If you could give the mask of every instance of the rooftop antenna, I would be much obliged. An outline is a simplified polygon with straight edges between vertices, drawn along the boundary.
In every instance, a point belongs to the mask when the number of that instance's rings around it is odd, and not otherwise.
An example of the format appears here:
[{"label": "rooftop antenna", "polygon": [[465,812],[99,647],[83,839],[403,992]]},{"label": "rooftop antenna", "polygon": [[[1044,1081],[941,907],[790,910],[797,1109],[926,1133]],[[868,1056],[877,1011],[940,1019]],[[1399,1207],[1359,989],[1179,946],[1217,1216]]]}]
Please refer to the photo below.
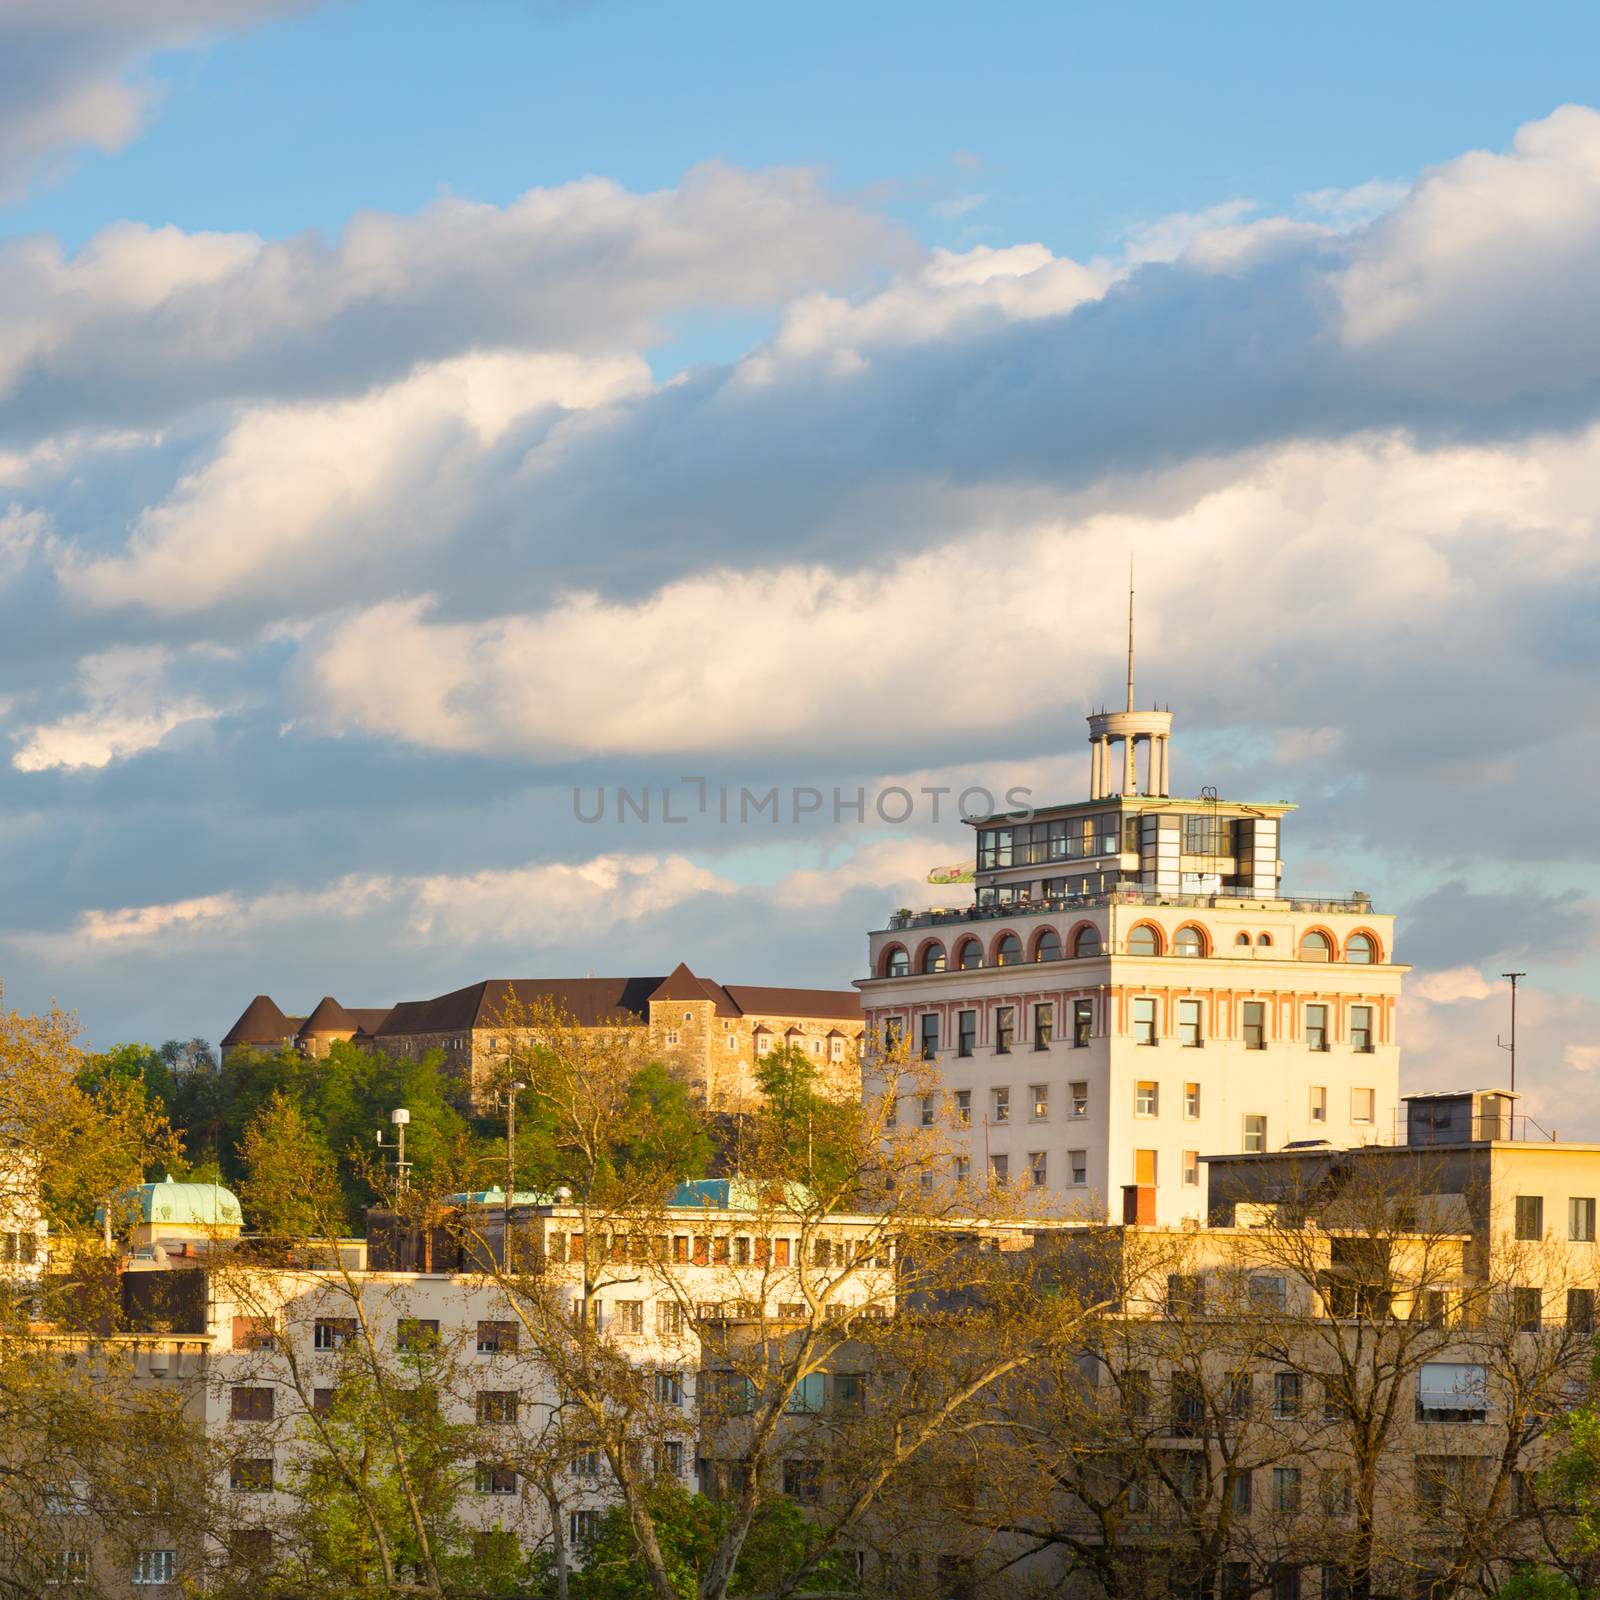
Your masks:
[{"label": "rooftop antenna", "polygon": [[1133,558],[1130,553],[1129,569],[1128,640],[1127,657],[1127,702],[1126,709],[1130,712],[1134,710],[1134,569]]},{"label": "rooftop antenna", "polygon": [[1508,1051],[1510,1056],[1510,1090],[1514,1095],[1516,1091],[1516,1010],[1517,992],[1519,980],[1527,976],[1527,972],[1508,972],[1500,975],[1509,980],[1511,988],[1510,1009],[1510,1034],[1509,1043],[1503,1042],[1497,1034],[1496,1045]]}]

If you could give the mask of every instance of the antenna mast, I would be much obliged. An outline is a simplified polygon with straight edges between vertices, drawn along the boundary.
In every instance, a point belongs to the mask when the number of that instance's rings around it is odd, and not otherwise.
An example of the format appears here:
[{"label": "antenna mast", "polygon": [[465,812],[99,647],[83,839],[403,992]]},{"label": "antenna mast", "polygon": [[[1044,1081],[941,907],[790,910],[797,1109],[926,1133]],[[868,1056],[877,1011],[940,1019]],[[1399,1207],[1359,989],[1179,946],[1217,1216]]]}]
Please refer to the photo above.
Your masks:
[{"label": "antenna mast", "polygon": [[1130,554],[1129,573],[1127,691],[1127,702],[1126,709],[1131,712],[1134,708],[1134,604],[1133,559]]}]

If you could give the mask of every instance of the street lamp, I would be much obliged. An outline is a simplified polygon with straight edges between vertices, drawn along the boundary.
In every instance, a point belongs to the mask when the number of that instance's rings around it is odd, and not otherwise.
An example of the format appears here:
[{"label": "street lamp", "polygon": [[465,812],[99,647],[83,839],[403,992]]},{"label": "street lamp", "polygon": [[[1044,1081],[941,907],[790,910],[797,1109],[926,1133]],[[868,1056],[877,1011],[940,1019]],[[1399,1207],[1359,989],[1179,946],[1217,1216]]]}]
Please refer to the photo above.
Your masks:
[{"label": "street lamp", "polygon": [[[410,1121],[410,1111],[402,1106],[391,1111],[390,1121],[397,1135],[397,1152],[395,1162],[397,1198],[405,1193],[408,1187],[408,1175],[412,1164],[405,1158],[405,1130]],[[387,1151],[382,1130],[376,1132],[376,1142],[381,1151]]]},{"label": "street lamp", "polygon": [[512,1264],[511,1239],[511,1217],[515,1180],[515,1110],[517,1094],[527,1089],[528,1085],[524,1081],[517,1080],[508,1083],[506,1095],[507,1116],[505,1189],[504,1193],[503,1266],[509,1270]]}]

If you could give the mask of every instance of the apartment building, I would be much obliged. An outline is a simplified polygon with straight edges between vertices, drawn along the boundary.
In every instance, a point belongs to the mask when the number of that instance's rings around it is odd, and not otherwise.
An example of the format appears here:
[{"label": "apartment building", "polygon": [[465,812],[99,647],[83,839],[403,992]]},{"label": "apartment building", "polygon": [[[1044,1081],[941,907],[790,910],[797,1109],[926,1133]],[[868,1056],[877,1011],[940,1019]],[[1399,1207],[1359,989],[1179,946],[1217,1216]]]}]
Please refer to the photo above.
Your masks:
[{"label": "apartment building", "polygon": [[1278,1150],[1311,1139],[1352,1146],[1391,1138],[1399,1106],[1397,1009],[1404,966],[1395,959],[1393,917],[1376,911],[1365,894],[1310,898],[1285,892],[1282,828],[1290,803],[1224,801],[1208,790],[1191,799],[1170,793],[1171,712],[1133,710],[1129,709],[1090,716],[1090,799],[975,820],[975,895],[971,905],[900,910],[869,936],[869,976],[858,981],[871,1037],[901,1041],[936,1070],[943,1088],[900,1114],[948,1121],[956,1146],[953,1180],[1032,1185],[1043,1201],[1085,1216],[1167,1224],[1207,1215],[1205,1154]]},{"label": "apartment building", "polygon": [[859,1093],[858,1055],[864,1029],[860,998],[854,992],[720,983],[697,976],[682,962],[667,976],[607,978],[487,980],[430,999],[405,1001],[379,1009],[347,1008],[328,995],[304,1018],[286,1015],[268,995],[255,996],[222,1040],[223,1059],[240,1050],[295,1048],[314,1058],[325,1057],[333,1041],[351,1042],[393,1056],[415,1058],[436,1050],[474,1096],[509,1046],[528,1032],[517,1024],[525,1008],[548,1003],[586,1028],[641,1030],[656,1056],[686,1078],[716,1110],[739,1110],[757,1091],[756,1071],[764,1057],[781,1048],[798,1049],[814,1061],[824,1084],[844,1097]]}]

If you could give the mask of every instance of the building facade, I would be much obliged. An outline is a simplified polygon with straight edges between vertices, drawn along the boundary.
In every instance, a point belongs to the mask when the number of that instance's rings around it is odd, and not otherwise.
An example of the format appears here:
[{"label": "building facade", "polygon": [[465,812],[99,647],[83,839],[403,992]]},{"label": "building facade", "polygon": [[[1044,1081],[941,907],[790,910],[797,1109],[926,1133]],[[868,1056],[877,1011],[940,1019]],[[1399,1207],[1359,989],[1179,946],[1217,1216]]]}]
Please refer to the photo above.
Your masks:
[{"label": "building facade", "polygon": [[320,1059],[336,1039],[409,1059],[437,1050],[477,1100],[479,1087],[525,1031],[516,1022],[528,1007],[551,1003],[584,1027],[642,1030],[657,1057],[699,1090],[714,1110],[738,1110],[756,1091],[756,1072],[764,1056],[785,1047],[801,1050],[816,1066],[829,1091],[851,1097],[859,1091],[858,1055],[864,1028],[860,997],[853,992],[745,985],[723,985],[696,975],[683,963],[666,977],[488,980],[430,999],[405,1001],[384,1009],[351,1009],[326,996],[305,1019],[287,1016],[268,996],[257,996],[222,1040],[224,1061],[236,1050],[295,1048]]},{"label": "building facade", "polygon": [[[871,1038],[901,1041],[935,1069],[943,1090],[901,1114],[948,1121],[955,1144],[955,1181],[1028,1183],[1057,1204],[1093,1216],[1172,1224],[1206,1215],[1204,1154],[1277,1149],[1311,1139],[1349,1146],[1392,1138],[1398,1103],[1397,1005],[1405,967],[1394,960],[1393,917],[1376,912],[1365,894],[1316,899],[1284,893],[1280,826],[1291,805],[1170,794],[1170,711],[1135,712],[1130,709],[1090,716],[1091,791],[1089,800],[975,820],[974,903],[956,908],[902,909],[869,938],[870,976],[860,981]],[[1137,746],[1148,748],[1140,790]]]}]

